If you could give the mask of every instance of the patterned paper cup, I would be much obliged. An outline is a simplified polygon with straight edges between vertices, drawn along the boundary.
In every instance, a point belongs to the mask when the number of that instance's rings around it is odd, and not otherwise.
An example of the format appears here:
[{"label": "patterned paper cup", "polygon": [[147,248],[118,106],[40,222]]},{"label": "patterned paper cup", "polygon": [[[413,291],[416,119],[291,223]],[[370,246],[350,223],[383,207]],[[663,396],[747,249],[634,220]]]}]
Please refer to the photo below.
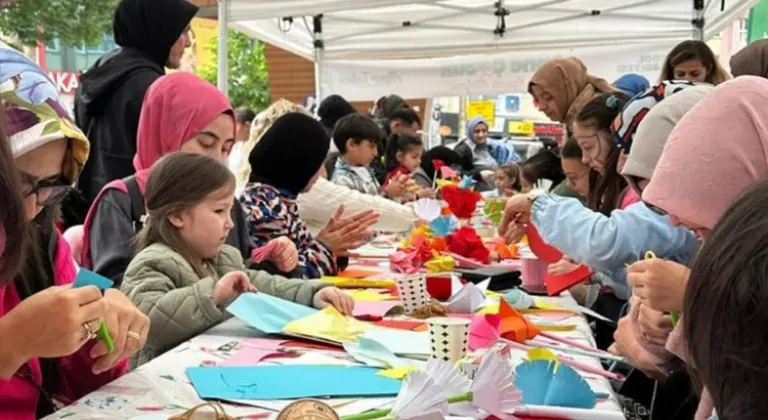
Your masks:
[{"label": "patterned paper cup", "polygon": [[427,306],[429,302],[429,296],[426,290],[426,273],[418,273],[404,276],[396,280],[396,285],[403,305],[404,311],[407,315],[411,315],[418,310]]},{"label": "patterned paper cup", "polygon": [[468,319],[456,318],[439,317],[429,319],[428,324],[431,343],[431,357],[437,359],[444,360],[454,364],[465,357],[466,357],[468,349],[468,333],[470,322]]}]

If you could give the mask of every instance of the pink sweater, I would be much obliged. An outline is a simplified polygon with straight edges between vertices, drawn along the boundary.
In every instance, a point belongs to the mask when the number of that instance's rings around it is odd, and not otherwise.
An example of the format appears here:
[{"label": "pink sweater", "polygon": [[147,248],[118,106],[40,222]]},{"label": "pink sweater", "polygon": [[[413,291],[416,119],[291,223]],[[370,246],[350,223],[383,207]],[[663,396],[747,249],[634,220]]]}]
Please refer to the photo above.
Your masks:
[{"label": "pink sweater", "polygon": [[[58,375],[59,381],[56,398],[61,401],[69,403],[102,386],[124,374],[128,368],[128,359],[124,360],[112,369],[99,375],[93,375],[91,371],[94,359],[90,358],[89,353],[94,342],[85,345],[71,356],[58,358]],[[24,379],[15,376],[8,381],[0,379],[0,420],[34,420],[39,393],[36,387]],[[60,236],[54,264],[55,285],[64,285],[73,283],[77,274],[69,245]],[[3,316],[21,302],[18,291],[12,282],[0,288],[0,316]],[[39,359],[31,359],[26,365],[31,375],[39,385],[42,381]]]}]

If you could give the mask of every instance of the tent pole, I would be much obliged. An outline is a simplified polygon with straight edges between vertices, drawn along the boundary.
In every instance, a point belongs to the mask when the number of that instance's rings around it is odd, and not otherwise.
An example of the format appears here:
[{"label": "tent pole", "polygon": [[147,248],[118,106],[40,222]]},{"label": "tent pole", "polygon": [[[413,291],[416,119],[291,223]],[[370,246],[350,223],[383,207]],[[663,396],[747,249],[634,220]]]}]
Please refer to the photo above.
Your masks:
[{"label": "tent pole", "polygon": [[228,95],[228,0],[218,0],[218,30],[217,75],[217,87],[223,92],[225,96]]},{"label": "tent pole", "polygon": [[324,97],[324,93],[322,90],[322,76],[324,56],[324,43],[322,25],[322,21],[323,15],[317,15],[313,17],[313,32],[314,60],[315,82],[315,103],[320,103]]},{"label": "tent pole", "polygon": [[693,18],[691,22],[693,31],[692,38],[695,40],[704,41],[705,13],[704,6],[704,0],[693,0]]}]

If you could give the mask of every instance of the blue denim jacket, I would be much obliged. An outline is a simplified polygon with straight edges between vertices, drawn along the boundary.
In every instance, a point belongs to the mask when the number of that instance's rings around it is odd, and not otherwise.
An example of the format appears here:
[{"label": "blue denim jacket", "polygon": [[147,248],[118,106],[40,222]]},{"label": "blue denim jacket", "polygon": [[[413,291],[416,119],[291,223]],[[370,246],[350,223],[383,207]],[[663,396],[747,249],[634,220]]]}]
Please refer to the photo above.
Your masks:
[{"label": "blue denim jacket", "polygon": [[645,251],[653,251],[657,257],[686,264],[690,262],[699,244],[698,240],[686,229],[672,226],[667,217],[656,214],[642,203],[636,203],[623,210],[614,210],[609,217],[584,207],[577,199],[547,195],[539,196],[534,202],[532,210],[532,220],[544,240],[571,258],[607,275],[611,279],[609,284],[605,284],[613,289],[616,296],[622,299],[628,299],[631,294],[626,279],[626,265],[644,258]]}]

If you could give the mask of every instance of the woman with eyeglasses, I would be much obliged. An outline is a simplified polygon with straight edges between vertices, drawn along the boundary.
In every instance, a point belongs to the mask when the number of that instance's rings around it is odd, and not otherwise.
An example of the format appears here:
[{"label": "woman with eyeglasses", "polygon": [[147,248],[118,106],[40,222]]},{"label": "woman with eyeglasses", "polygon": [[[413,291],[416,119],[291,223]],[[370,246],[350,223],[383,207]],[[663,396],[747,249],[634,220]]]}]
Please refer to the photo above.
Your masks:
[{"label": "woman with eyeglasses", "polygon": [[[556,247],[575,260],[607,274],[611,281],[608,286],[619,303],[630,299],[630,290],[626,281],[626,265],[642,258],[646,251],[651,250],[661,257],[687,262],[696,246],[696,239],[685,230],[675,228],[666,220],[641,203],[632,205],[623,210],[615,210],[607,214],[584,207],[577,201],[536,192],[510,198],[505,209],[505,216],[499,230],[503,234],[516,229],[514,220],[532,221],[545,241]],[[657,87],[629,102],[623,110],[619,124],[614,127],[612,140],[623,153],[630,152],[622,172],[632,187],[640,192],[650,178],[667,136],[676,122],[713,87],[707,85],[694,88],[689,84],[676,90],[669,86]],[[605,337],[604,347],[611,343],[611,337]],[[609,305],[618,311],[624,304]],[[666,99],[663,93],[677,91]]]},{"label": "woman with eyeglasses", "polygon": [[[22,54],[0,42],[0,92],[5,130],[0,135],[0,186],[0,334],[0,419],[26,420],[43,417],[55,410],[53,399],[64,403],[75,400],[122,375],[127,369],[127,358],[143,346],[149,329],[148,319],[118,290],[108,290],[103,293],[93,286],[72,289],[77,272],[69,247],[57,230],[54,223],[58,203],[76,180],[88,155],[89,145],[87,138],[74,124],[64,109],[54,87],[43,71]],[[106,343],[98,339],[96,333],[104,321],[116,346],[112,352],[108,352]]]}]

